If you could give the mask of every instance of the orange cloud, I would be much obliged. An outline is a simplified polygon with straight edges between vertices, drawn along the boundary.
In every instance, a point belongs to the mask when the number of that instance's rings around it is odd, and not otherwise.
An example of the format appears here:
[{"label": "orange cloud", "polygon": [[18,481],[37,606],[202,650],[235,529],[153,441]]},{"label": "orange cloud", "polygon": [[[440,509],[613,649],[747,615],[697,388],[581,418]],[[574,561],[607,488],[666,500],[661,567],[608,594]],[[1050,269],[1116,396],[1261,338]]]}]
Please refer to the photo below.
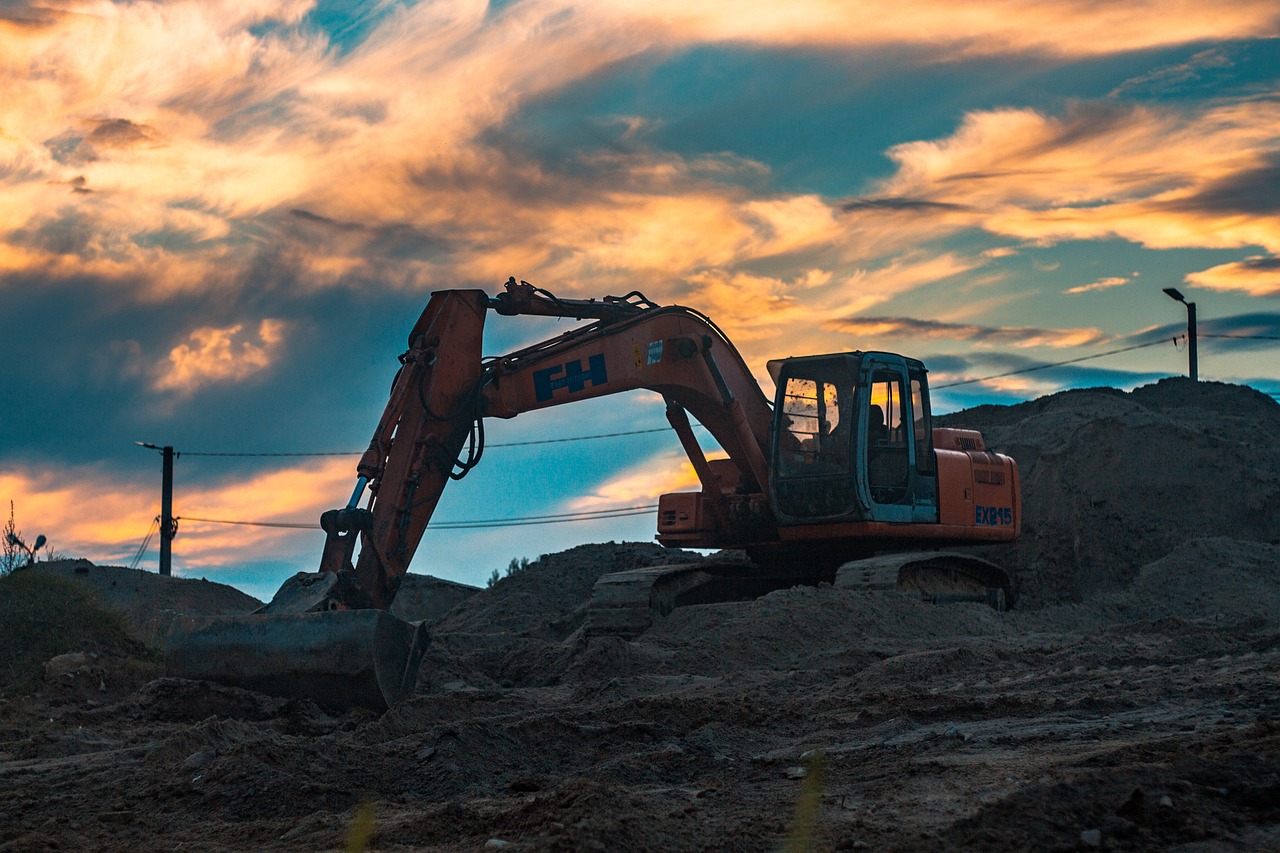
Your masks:
[{"label": "orange cloud", "polygon": [[971,113],[953,135],[942,140],[913,142],[894,147],[890,152],[900,171],[879,188],[887,196],[936,206],[956,222],[966,220],[989,231],[1043,243],[1072,239],[1124,238],[1152,248],[1261,246],[1280,252],[1280,222],[1251,200],[1248,186],[1263,183],[1273,169],[1269,160],[1280,143],[1280,105],[1261,98],[1187,113],[1143,107],[1080,105],[1060,119],[1028,110],[1001,110]]},{"label": "orange cloud", "polygon": [[1198,42],[1205,39],[1257,37],[1280,32],[1280,13],[1267,0],[1245,0],[1224,14],[1191,0],[1144,0],[1120,4],[1101,4],[1080,0],[1048,4],[1018,0],[989,0],[958,6],[945,0],[909,0],[894,4],[889,14],[883,5],[865,0],[804,0],[783,4],[762,0],[746,0],[730,4],[687,3],[676,0],[625,0],[608,5],[618,16],[653,24],[686,41],[742,41],[765,44],[842,46],[927,45],[943,61],[961,56],[1033,51],[1065,56],[1085,56]]},{"label": "orange cloud", "polygon": [[[1270,2],[1243,2],[1212,11],[1193,3],[1129,4],[990,2],[958,8],[937,0],[900,3],[892,16],[869,4],[807,0],[798,9],[752,0],[743,6],[624,2],[572,8],[559,0],[535,0],[492,10],[484,2],[430,2],[399,9],[348,55],[332,55],[319,34],[255,26],[266,21],[297,23],[311,6],[303,0],[249,3],[67,3],[38,23],[1,32],[0,168],[13,204],[0,213],[0,231],[31,235],[71,219],[93,233],[70,251],[17,242],[0,248],[0,264],[12,269],[35,265],[52,274],[88,273],[153,298],[196,286],[237,287],[253,252],[243,252],[243,221],[258,217],[249,243],[304,241],[268,219],[282,210],[304,209],[352,228],[339,240],[298,242],[293,257],[305,286],[374,277],[390,286],[426,288],[468,277],[500,281],[515,268],[545,280],[601,282],[601,273],[643,284],[783,254],[818,253],[831,273],[982,220],[994,231],[1058,240],[1088,232],[1128,235],[1127,225],[1153,240],[1160,229],[1134,211],[1110,221],[1030,215],[1047,200],[1036,175],[1049,173],[1050,205],[1131,197],[1185,185],[1186,174],[1212,179],[1203,153],[1190,132],[1181,148],[1196,158],[1175,174],[1114,156],[1145,145],[1168,159],[1169,119],[1145,132],[1120,123],[1073,149],[1065,143],[1080,126],[1017,110],[975,114],[950,141],[899,146],[900,176],[889,186],[946,201],[938,186],[956,180],[964,196],[921,217],[910,211],[838,209],[816,196],[757,197],[730,184],[763,168],[725,154],[692,162],[661,154],[596,155],[591,166],[615,170],[614,191],[602,193],[506,157],[478,140],[527,100],[589,77],[601,67],[650,51],[714,40],[793,45],[929,45],[933,56],[1032,50],[1073,55],[1276,32],[1277,12]],[[470,247],[445,268],[395,252],[395,265],[379,260],[390,227]],[[1164,223],[1165,242],[1185,241],[1202,229],[1202,218],[1190,215],[1182,227]],[[1254,240],[1262,227],[1241,225],[1226,241]],[[1246,149],[1243,136],[1224,149],[1223,162]]]},{"label": "orange cloud", "polygon": [[190,332],[189,343],[178,345],[170,351],[167,364],[152,383],[155,390],[175,392],[186,395],[205,385],[216,383],[240,381],[266,369],[280,352],[284,341],[285,324],[279,320],[265,319],[259,323],[256,341],[242,334],[242,326],[238,325],[225,328],[202,327]]},{"label": "orange cloud", "polygon": [[[655,503],[661,494],[677,491],[699,490],[701,486],[693,467],[681,451],[675,450],[661,453],[630,467],[618,475],[596,486],[589,495],[571,500],[568,505],[570,511],[589,511],[623,506],[644,505]],[[709,459],[728,458],[723,452],[707,453]]]},{"label": "orange cloud", "polygon": [[1280,296],[1280,257],[1253,256],[1244,260],[1220,265],[1187,275],[1185,279],[1187,283],[1219,291],[1241,291],[1254,296]]},{"label": "orange cloud", "polygon": [[1131,280],[1127,277],[1105,277],[1089,284],[1072,287],[1062,292],[1065,294],[1073,295],[1082,293],[1108,289],[1124,285]]}]

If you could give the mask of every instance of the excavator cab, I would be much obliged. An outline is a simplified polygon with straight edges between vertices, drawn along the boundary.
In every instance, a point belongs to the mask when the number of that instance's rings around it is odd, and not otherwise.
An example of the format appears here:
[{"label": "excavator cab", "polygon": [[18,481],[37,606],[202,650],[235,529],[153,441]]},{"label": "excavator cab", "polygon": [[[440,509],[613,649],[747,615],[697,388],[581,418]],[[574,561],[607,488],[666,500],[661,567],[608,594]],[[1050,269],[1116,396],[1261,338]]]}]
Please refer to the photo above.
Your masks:
[{"label": "excavator cab", "polygon": [[937,482],[925,367],[919,361],[890,353],[859,352],[783,359],[768,362],[777,387],[772,438],[771,488],[778,525],[847,521],[873,521],[897,523],[938,522]]}]

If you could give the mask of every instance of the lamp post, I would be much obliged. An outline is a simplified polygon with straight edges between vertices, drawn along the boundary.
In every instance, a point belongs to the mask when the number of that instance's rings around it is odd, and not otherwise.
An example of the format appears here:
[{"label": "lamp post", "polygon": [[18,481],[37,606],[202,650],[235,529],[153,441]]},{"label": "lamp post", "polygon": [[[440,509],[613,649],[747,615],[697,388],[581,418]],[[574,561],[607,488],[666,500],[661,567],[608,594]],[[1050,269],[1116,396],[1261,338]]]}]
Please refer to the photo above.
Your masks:
[{"label": "lamp post", "polygon": [[11,532],[7,534],[7,541],[9,545],[20,549],[26,553],[28,559],[27,566],[31,566],[35,564],[36,560],[35,552],[39,550],[46,544],[47,540],[43,534],[37,536],[33,547],[30,547],[20,538]]},{"label": "lamp post", "polygon": [[1188,316],[1189,374],[1191,381],[1198,381],[1197,327],[1196,322],[1196,303],[1186,301],[1182,293],[1174,287],[1163,288],[1163,292],[1171,298],[1186,305]]}]

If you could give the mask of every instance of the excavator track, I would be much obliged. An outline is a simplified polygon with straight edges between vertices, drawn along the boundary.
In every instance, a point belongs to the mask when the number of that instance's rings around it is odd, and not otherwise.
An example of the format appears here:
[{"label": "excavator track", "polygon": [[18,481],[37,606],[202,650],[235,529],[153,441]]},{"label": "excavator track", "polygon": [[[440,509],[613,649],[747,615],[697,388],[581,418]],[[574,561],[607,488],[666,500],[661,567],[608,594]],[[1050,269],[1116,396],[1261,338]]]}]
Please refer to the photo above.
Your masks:
[{"label": "excavator track", "polygon": [[1006,572],[994,563],[961,553],[929,551],[881,555],[845,563],[835,573],[802,574],[761,567],[749,561],[710,560],[701,562],[653,566],[606,574],[595,583],[588,606],[586,629],[588,636],[611,636],[634,640],[680,606],[750,600],[780,589],[829,582],[840,588],[902,592],[934,604],[969,602],[983,603],[1002,613],[1012,604],[1012,590]]},{"label": "excavator track", "polygon": [[941,551],[926,551],[885,554],[846,563],[838,569],[835,585],[841,588],[874,591],[896,591],[919,596],[921,600],[936,604],[967,602],[984,603],[1001,612],[1011,608],[1013,601],[1013,591],[1007,573],[998,565],[972,555]]},{"label": "excavator track", "polygon": [[807,578],[788,573],[766,571],[748,561],[707,560],[702,562],[654,566],[603,575],[595,584],[588,606],[586,629],[589,636],[615,636],[630,640],[639,636],[678,607],[699,604],[752,600],[773,591],[805,583],[815,584],[826,578]]}]

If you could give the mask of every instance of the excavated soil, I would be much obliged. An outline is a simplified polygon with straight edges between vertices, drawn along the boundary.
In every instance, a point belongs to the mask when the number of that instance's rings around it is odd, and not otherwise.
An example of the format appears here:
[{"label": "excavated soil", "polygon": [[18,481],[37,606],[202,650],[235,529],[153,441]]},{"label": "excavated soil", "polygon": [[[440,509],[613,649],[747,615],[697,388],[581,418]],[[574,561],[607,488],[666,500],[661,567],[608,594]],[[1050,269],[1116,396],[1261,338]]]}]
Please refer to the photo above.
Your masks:
[{"label": "excavated soil", "polygon": [[731,850],[1280,850],[1280,456],[1280,406],[1245,388],[1168,380],[1128,394],[1105,389],[1073,391],[1014,407],[976,409],[947,419],[983,429],[994,446],[1019,458],[1026,492],[1026,536],[1016,547],[986,552],[1017,573],[1021,605],[1007,614],[970,604],[933,607],[894,593],[797,587],[747,602],[681,607],[635,641],[584,637],[585,604],[596,577],[622,569],[692,558],[642,543],[587,545],[547,556],[468,598],[436,622],[416,697],[380,717],[367,712],[329,713],[311,704],[197,682],[116,675],[131,659],[103,652],[82,669],[63,660],[38,691],[0,704],[0,849],[566,851]]}]

